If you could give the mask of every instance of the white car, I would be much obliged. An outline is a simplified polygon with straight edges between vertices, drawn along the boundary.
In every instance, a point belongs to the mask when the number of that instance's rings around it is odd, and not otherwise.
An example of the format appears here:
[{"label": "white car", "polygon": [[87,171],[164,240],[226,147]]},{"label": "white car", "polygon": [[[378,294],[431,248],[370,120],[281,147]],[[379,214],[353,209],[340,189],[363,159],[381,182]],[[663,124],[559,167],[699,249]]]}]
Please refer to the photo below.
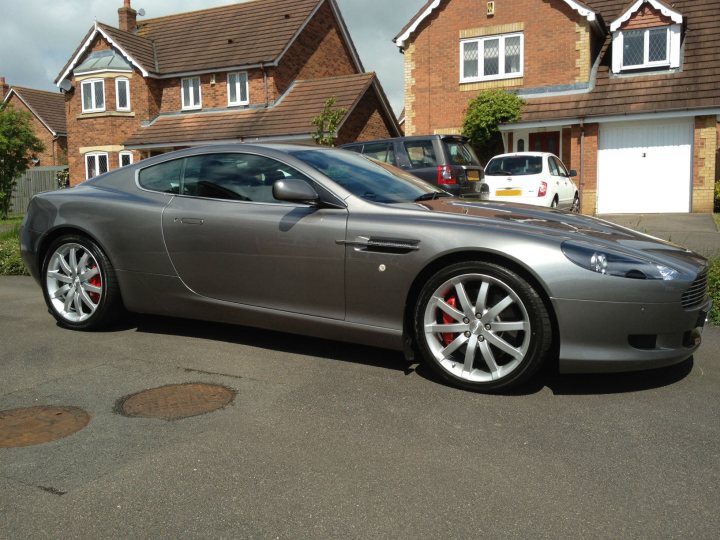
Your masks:
[{"label": "white car", "polygon": [[574,170],[568,171],[560,159],[553,154],[542,152],[521,152],[495,156],[486,164],[484,181],[487,186],[487,191],[483,190],[483,198],[488,200],[521,203],[548,207],[569,209],[576,212],[579,210],[579,198],[578,189],[572,178],[578,176]]}]

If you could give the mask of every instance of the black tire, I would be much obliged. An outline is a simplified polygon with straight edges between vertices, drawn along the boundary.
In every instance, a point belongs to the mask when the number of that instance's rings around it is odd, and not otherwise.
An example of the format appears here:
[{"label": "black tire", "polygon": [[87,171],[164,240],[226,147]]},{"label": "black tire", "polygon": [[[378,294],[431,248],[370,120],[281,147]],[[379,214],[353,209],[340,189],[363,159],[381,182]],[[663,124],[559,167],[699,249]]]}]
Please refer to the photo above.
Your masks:
[{"label": "black tire", "polygon": [[45,300],[49,310],[61,326],[75,330],[96,330],[108,325],[116,320],[122,312],[122,304],[116,276],[112,264],[97,244],[88,238],[80,235],[68,235],[57,238],[49,247],[42,264],[41,283]]},{"label": "black tire", "polygon": [[[477,261],[454,264],[437,272],[424,286],[419,296],[414,312],[415,339],[422,359],[441,379],[456,387],[479,392],[491,392],[510,389],[528,380],[540,367],[552,342],[552,332],[549,314],[544,302],[535,289],[520,275],[500,265]],[[465,293],[468,305],[464,305],[458,282]],[[452,331],[442,332],[445,325],[453,325]],[[472,346],[474,354],[468,355],[468,348]]]},{"label": "black tire", "polygon": [[576,192],[574,196],[573,202],[570,211],[573,213],[579,213],[580,211],[580,205],[579,194]]},{"label": "black tire", "polygon": [[550,208],[557,208],[559,204],[559,200],[557,196],[555,196],[551,203]]}]

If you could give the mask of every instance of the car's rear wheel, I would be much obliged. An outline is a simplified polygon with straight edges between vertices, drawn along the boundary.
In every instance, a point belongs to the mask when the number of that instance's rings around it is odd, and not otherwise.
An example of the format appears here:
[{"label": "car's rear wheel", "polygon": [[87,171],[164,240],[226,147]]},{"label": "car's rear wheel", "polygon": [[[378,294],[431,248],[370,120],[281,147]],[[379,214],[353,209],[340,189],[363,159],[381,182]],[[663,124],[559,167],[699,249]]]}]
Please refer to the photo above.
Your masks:
[{"label": "car's rear wheel", "polygon": [[538,370],[550,345],[551,329],[548,312],[542,299],[531,285],[516,273],[499,265],[482,262],[465,262],[450,266],[438,272],[427,282],[418,299],[415,314],[415,335],[423,360],[441,377],[455,386],[470,390],[487,392],[510,388],[526,380]]},{"label": "car's rear wheel", "polygon": [[553,208],[557,208],[559,204],[559,200],[557,196],[555,196],[552,201],[550,207]]},{"label": "car's rear wheel", "polygon": [[576,192],[574,196],[573,202],[570,210],[574,213],[579,213],[580,211],[580,203],[579,194]]},{"label": "car's rear wheel", "polygon": [[121,310],[121,302],[115,274],[112,265],[99,246],[89,239],[78,235],[66,235],[55,240],[48,250],[44,260],[42,269],[44,297],[50,311],[62,327],[80,330],[94,330],[109,323],[115,319]]}]

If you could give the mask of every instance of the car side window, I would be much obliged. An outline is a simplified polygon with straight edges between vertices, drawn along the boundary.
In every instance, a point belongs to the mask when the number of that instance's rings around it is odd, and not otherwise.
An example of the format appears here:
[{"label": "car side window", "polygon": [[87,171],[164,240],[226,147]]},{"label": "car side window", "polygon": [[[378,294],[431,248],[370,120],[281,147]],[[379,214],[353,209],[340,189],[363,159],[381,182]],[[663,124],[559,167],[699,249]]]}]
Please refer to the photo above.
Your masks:
[{"label": "car side window", "polygon": [[180,187],[183,163],[184,159],[178,159],[162,163],[145,168],[140,171],[138,180],[141,187],[149,190],[172,194],[176,194],[180,192]]},{"label": "car side window", "polygon": [[267,203],[281,203],[272,196],[272,187],[275,181],[290,178],[302,179],[311,183],[305,176],[287,165],[267,157],[252,154],[236,153],[219,153],[187,157],[180,194],[190,196],[214,199],[258,202]]},{"label": "car side window", "polygon": [[392,143],[382,142],[384,143],[375,143],[365,144],[362,153],[367,156],[382,162],[393,164],[395,163],[395,157]]},{"label": "car side window", "polygon": [[548,156],[548,162],[550,173],[551,175],[556,176],[561,176],[554,157],[550,156],[549,158]]},{"label": "car side window", "polygon": [[563,162],[556,158],[556,164],[558,168],[559,172],[561,176],[569,177],[569,173],[567,169],[564,165]]},{"label": "car side window", "polygon": [[404,146],[411,163],[412,167],[416,168],[433,167],[437,167],[437,160],[432,140],[420,140],[416,141],[405,141]]}]

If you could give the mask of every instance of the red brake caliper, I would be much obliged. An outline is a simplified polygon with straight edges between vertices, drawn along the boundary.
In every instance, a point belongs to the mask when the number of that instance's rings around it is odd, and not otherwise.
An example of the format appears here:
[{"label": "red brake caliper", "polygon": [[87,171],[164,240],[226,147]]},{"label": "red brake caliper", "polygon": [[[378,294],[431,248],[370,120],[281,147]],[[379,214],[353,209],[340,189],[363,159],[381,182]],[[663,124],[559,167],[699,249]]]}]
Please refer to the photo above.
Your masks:
[{"label": "red brake caliper", "polygon": [[[453,342],[457,335],[453,333],[442,333],[441,336],[443,342],[445,346],[449,345]],[[452,295],[445,299],[445,302],[451,307],[457,309],[458,301],[456,296]],[[456,322],[451,316],[444,312],[442,314],[442,324],[452,324]]]},{"label": "red brake caliper", "polygon": [[[89,280],[88,283],[94,286],[100,288],[102,284],[99,272]],[[100,298],[100,294],[95,292],[88,292],[88,296],[90,297],[93,302],[97,303]],[[97,267],[93,267],[90,269],[94,269]]]}]

